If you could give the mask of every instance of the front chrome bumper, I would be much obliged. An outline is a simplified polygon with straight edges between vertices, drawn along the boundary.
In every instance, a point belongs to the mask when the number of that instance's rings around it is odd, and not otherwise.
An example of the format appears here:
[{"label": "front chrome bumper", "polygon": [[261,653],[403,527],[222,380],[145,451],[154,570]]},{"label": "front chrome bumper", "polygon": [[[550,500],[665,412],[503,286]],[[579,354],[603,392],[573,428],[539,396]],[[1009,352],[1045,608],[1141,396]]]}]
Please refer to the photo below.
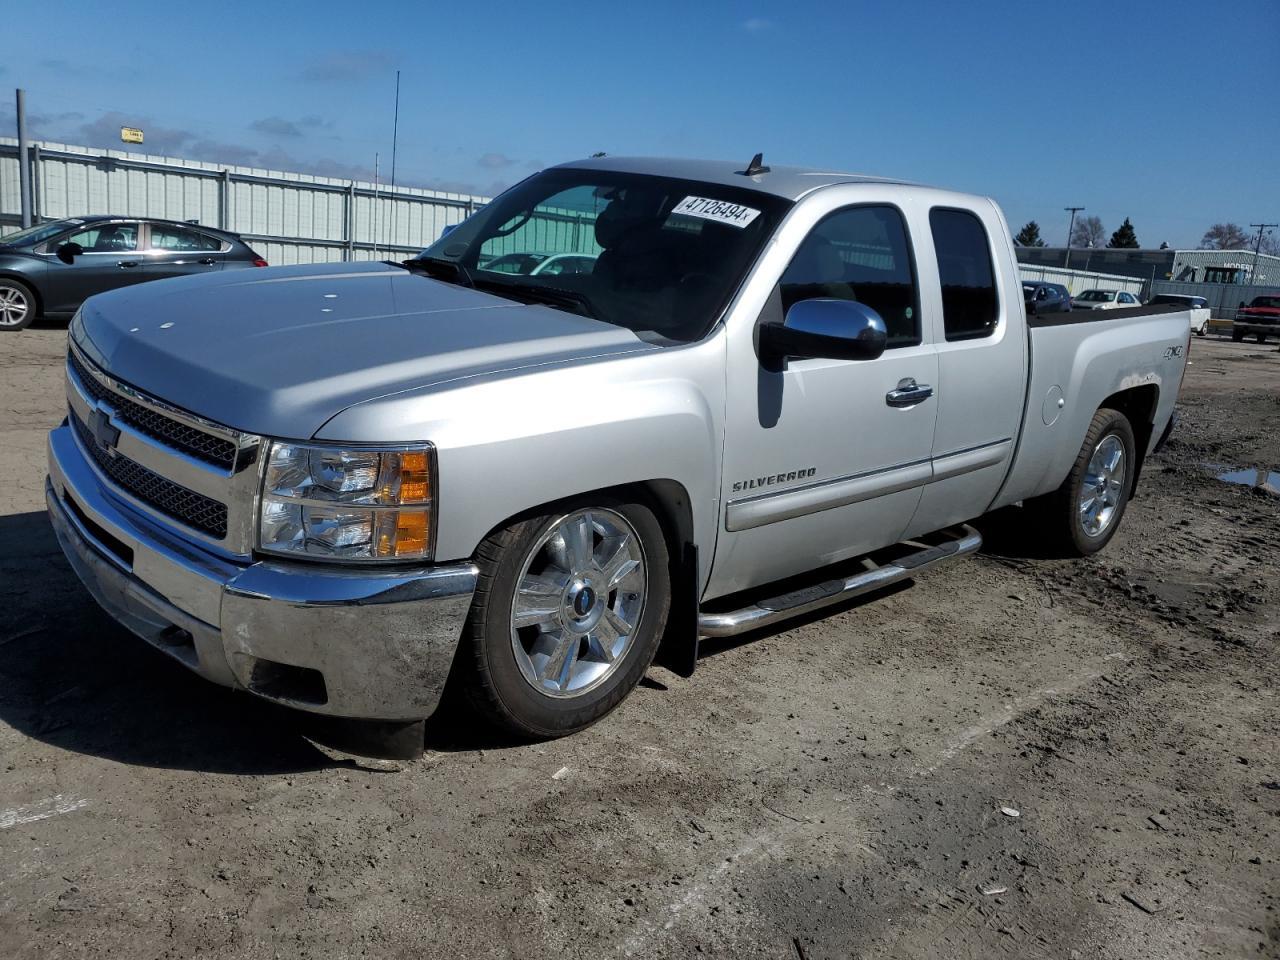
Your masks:
[{"label": "front chrome bumper", "polygon": [[413,722],[431,715],[440,700],[476,584],[478,569],[471,563],[389,570],[365,570],[273,561],[236,564],[210,554],[134,510],[113,495],[82,452],[71,429],[64,424],[49,434],[46,498],[50,518],[60,544],[74,570],[98,603],[125,627],[207,679],[307,711],[352,718]]}]

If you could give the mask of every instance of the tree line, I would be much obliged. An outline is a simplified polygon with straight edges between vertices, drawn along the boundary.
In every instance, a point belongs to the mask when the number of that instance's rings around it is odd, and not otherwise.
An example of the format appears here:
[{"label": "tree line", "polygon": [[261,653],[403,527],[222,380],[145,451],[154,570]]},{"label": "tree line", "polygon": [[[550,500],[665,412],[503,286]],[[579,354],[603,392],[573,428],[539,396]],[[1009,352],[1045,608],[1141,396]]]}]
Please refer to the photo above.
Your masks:
[{"label": "tree line", "polygon": [[[1248,235],[1240,225],[1228,222],[1211,225],[1200,240],[1199,249],[1224,250],[1253,250],[1257,240],[1256,234]],[[1106,233],[1100,217],[1095,216],[1076,218],[1072,228],[1070,246],[1075,247],[1100,247]],[[1140,247],[1135,228],[1127,216],[1120,227],[1112,233],[1105,247],[1135,249]],[[1040,234],[1040,226],[1033,220],[1025,224],[1015,236],[1015,241],[1020,245],[1028,247],[1042,247],[1046,245]],[[1280,255],[1280,239],[1269,229],[1264,235],[1259,250],[1265,254]],[[1167,248],[1167,244],[1162,244],[1161,249]]]}]

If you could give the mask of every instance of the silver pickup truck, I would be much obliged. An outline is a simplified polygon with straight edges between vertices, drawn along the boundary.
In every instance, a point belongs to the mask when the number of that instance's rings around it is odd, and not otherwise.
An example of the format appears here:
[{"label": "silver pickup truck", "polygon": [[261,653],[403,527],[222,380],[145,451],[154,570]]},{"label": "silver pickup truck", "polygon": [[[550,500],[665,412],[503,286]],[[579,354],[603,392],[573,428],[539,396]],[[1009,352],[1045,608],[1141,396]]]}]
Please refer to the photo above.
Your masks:
[{"label": "silver pickup truck", "polygon": [[[448,684],[520,736],[564,735],[600,719],[628,695],[656,656],[691,670],[699,638],[736,635],[876,589],[980,548],[981,536],[965,523],[997,508],[1023,503],[1029,537],[1080,555],[1099,550],[1116,532],[1146,456],[1167,437],[1189,345],[1189,316],[1175,306],[1026,318],[1014,249],[1001,211],[992,200],[878,178],[749,164],[596,158],[544,170],[513,187],[411,261],[298,266],[157,282],[91,298],[71,323],[66,368],[68,417],[49,437],[48,510],[64,551],[92,595],[122,624],[208,679],[307,711],[411,727],[431,715]],[[499,256],[579,254],[583,269],[556,275],[485,270]]]}]

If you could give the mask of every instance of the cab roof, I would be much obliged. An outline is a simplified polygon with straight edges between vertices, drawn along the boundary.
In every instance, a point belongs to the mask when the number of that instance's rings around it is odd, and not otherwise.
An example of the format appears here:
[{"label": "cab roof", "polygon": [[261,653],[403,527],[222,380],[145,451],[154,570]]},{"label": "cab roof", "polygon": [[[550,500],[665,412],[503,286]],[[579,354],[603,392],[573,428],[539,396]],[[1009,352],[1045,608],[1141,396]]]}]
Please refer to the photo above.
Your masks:
[{"label": "cab roof", "polygon": [[747,161],[725,161],[646,157],[615,157],[603,156],[565,163],[558,167],[632,173],[700,181],[754,190],[795,201],[815,189],[832,185],[865,183],[915,185],[905,180],[800,167],[770,165],[769,172],[748,176],[743,172],[747,167]]}]

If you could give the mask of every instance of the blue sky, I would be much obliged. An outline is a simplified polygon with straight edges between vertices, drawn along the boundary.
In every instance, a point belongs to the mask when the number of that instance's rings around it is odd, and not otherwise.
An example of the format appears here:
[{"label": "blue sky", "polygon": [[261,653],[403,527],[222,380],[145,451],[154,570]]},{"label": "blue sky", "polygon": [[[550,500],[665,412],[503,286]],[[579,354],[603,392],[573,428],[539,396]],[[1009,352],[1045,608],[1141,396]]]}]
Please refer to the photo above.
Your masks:
[{"label": "blue sky", "polygon": [[[1210,223],[1280,221],[1280,4],[1277,0],[1033,3],[985,2],[668,2],[377,3],[50,3],[6,3],[0,88],[25,87],[34,136],[117,148],[121,123],[146,129],[147,151],[346,177],[370,175],[376,150],[389,163],[395,69],[402,71],[398,178],[401,182],[490,193],[540,167],[595,152],[746,159],[763,150],[766,160],[896,176],[991,195],[1003,205],[1014,230],[1034,218],[1051,244],[1065,239],[1068,203],[1100,217],[1108,233],[1130,216],[1144,245],[1194,245]],[[0,135],[13,136],[12,92],[0,99]]]}]

